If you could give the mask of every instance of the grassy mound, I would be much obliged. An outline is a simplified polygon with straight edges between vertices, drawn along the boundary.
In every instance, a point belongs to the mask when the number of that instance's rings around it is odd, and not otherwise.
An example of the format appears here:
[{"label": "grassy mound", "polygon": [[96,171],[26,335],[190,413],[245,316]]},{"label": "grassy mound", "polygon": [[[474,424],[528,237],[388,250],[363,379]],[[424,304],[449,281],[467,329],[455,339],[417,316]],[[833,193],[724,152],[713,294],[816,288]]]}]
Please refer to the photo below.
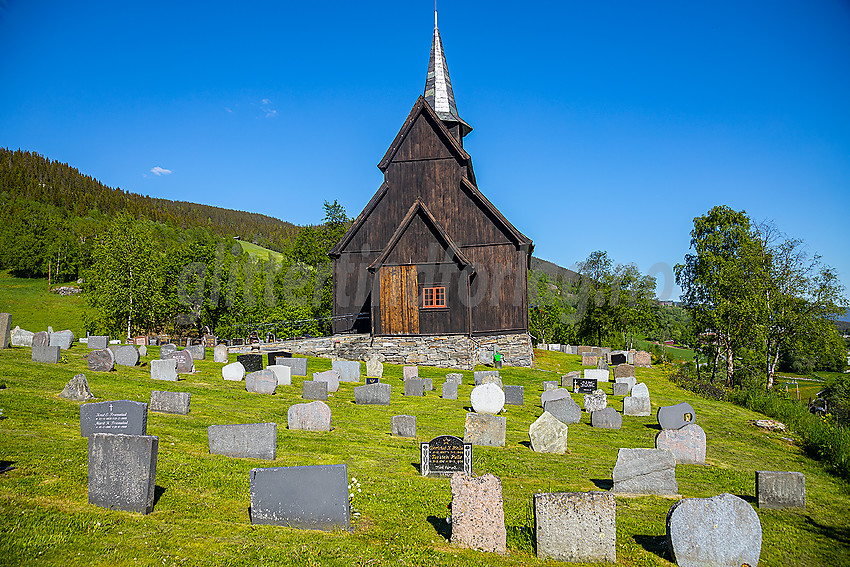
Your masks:
[{"label": "grassy mound", "polygon": [[0,271],[0,312],[12,313],[12,327],[17,326],[33,332],[44,331],[51,325],[55,331],[70,329],[78,336],[84,336],[82,313],[86,303],[81,295],[62,296],[49,291],[46,278],[14,278],[5,271]]},{"label": "grassy mound", "polygon": [[[502,369],[503,382],[525,387],[525,406],[507,406],[508,437],[504,448],[474,447],[474,473],[493,473],[502,479],[509,554],[503,557],[458,548],[447,542],[450,489],[448,479],[422,478],[418,473],[419,443],[443,434],[462,436],[472,379],[467,371],[457,401],[439,399],[446,370],[421,368],[421,375],[434,379],[435,389],[422,398],[404,397],[400,366],[385,365],[384,381],[394,386],[391,406],[355,406],[352,384],[344,384],[330,398],[334,430],[326,433],[286,430],[287,407],[301,401],[301,376],[272,396],[246,393],[243,383],[223,382],[219,365],[209,360],[196,362],[198,372],[176,383],[151,381],[147,364],[103,374],[87,371],[84,346],[76,345],[59,365],[32,363],[27,347],[0,351],[0,374],[8,387],[0,391],[0,459],[15,468],[0,476],[0,556],[3,564],[71,565],[384,565],[534,565],[532,495],[536,492],[607,490],[619,447],[653,447],[658,428],[655,417],[625,417],[622,431],[591,429],[588,414],[569,428],[568,455],[535,454],[528,444],[528,427],[542,412],[539,402],[543,382],[580,367],[579,356],[537,351],[539,369]],[[658,369],[637,369],[638,378],[649,386],[654,408],[683,401],[691,402],[708,437],[707,466],[679,465],[676,471],[680,493],[686,497],[707,497],[728,491],[754,503],[756,470],[791,470],[805,473],[808,507],[804,510],[757,510],[764,531],[761,565],[842,565],[850,562],[850,485],[826,473],[821,465],[805,456],[793,434],[764,431],[747,422],[763,416],[730,403],[704,400],[669,383]],[[151,515],[112,512],[87,504],[87,441],[79,435],[79,404],[57,397],[68,380],[83,371],[97,400],[122,399],[148,402],[151,390],[174,390],[193,394],[189,416],[149,413],[148,434],[160,437],[157,470],[158,499]],[[248,471],[253,467],[346,463],[361,487],[351,502],[357,513],[352,533],[306,531],[249,524]],[[651,497],[617,498],[617,556],[619,565],[669,565],[664,555],[665,517],[673,499]],[[278,422],[278,453],[274,461],[229,458],[208,453],[206,427],[212,424]],[[416,440],[390,436],[391,415],[416,415],[418,431]],[[330,369],[330,360],[310,358],[309,372]],[[609,404],[622,411],[622,400],[609,395]],[[146,360],[159,353],[153,346]]]}]

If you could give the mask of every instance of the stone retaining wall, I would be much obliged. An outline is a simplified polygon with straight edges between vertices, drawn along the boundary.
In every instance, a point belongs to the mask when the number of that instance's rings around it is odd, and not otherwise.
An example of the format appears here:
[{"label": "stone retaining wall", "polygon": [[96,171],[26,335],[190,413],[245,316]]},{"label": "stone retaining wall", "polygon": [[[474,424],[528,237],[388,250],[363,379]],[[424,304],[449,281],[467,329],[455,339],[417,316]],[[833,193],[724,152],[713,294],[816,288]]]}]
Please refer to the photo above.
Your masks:
[{"label": "stone retaining wall", "polygon": [[[533,362],[532,340],[527,333],[514,334],[473,337],[459,335],[437,336],[423,336],[373,337],[367,334],[350,334],[276,342],[272,345],[261,345],[260,351],[286,350],[299,354],[318,357],[352,360],[364,360],[377,353],[382,362],[471,370],[483,360],[491,360],[494,347],[501,353],[503,366],[531,367]],[[249,346],[228,348],[230,352],[242,353],[252,351]]]}]

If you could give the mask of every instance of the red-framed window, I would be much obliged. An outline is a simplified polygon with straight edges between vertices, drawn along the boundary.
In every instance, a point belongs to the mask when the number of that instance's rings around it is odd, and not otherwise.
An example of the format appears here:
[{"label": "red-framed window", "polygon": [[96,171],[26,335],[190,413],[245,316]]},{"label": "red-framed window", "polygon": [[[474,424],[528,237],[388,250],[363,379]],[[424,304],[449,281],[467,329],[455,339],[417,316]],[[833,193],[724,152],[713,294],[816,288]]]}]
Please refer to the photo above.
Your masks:
[{"label": "red-framed window", "polygon": [[445,287],[425,287],[423,290],[423,300],[422,304],[423,308],[446,308],[446,296]]}]

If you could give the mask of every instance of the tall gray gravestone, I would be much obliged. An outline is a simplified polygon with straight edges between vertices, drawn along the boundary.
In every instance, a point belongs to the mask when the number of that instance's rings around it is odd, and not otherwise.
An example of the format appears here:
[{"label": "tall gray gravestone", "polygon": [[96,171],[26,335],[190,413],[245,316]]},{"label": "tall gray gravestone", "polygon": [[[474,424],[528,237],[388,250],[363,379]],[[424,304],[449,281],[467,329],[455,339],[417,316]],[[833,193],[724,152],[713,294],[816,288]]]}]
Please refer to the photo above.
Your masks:
[{"label": "tall gray gravestone", "polygon": [[88,438],[88,491],[89,503],[107,509],[149,514],[153,509],[155,494],[155,484],[158,444],[158,437],[143,435],[132,435],[96,433]]},{"label": "tall gray gravestone", "polygon": [[0,313],[0,348],[4,349],[9,348],[11,337],[11,326],[12,316],[8,313]]}]

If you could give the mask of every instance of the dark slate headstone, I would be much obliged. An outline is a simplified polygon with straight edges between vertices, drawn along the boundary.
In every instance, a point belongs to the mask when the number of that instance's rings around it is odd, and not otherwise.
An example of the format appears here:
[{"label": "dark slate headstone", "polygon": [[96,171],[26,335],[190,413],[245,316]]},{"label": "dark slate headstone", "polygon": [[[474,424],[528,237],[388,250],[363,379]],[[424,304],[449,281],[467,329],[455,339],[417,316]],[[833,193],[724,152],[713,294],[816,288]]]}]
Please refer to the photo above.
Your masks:
[{"label": "dark slate headstone", "polygon": [[337,529],[349,529],[349,501],[347,465],[342,464],[252,469],[249,473],[251,504],[250,512],[252,524],[265,524],[285,526],[301,529],[315,529],[329,531]]},{"label": "dark slate headstone", "polygon": [[464,472],[472,476],[472,444],[463,442],[459,437],[445,435],[434,438],[429,442],[420,444],[420,455],[421,459],[420,470],[422,476],[450,476],[456,472]]},{"label": "dark slate headstone", "polygon": [[242,354],[237,356],[237,361],[241,363],[244,366],[246,374],[253,372],[258,371],[263,369],[263,357],[259,354]]},{"label": "dark slate headstone", "polygon": [[389,405],[391,398],[391,385],[383,383],[373,383],[354,388],[355,399],[355,403],[359,405],[372,404]]},{"label": "dark slate headstone", "polygon": [[109,341],[109,336],[89,336],[87,344],[88,348],[92,350],[99,349],[104,349],[108,347]]},{"label": "dark slate headstone", "polygon": [[610,358],[611,358],[610,365],[615,366],[627,363],[627,355],[624,353],[613,353]]},{"label": "dark slate headstone", "polygon": [[89,503],[107,509],[149,514],[153,509],[155,493],[155,482],[158,446],[158,437],[143,435],[132,435],[96,433],[88,439],[88,489]]},{"label": "dark slate headstone", "polygon": [[457,400],[457,393],[458,385],[456,381],[450,380],[446,380],[442,387],[442,398],[445,399]]},{"label": "dark slate headstone", "polygon": [[380,383],[380,378],[376,377],[366,377],[365,381],[366,385],[368,385]]},{"label": "dark slate headstone", "polygon": [[61,356],[61,349],[57,346],[37,346],[34,342],[32,349],[32,361],[46,363],[58,363]]},{"label": "dark slate headstone", "polygon": [[505,405],[515,405],[520,406],[524,405],[523,386],[513,385],[504,385]]},{"label": "dark slate headstone", "polygon": [[140,354],[134,345],[122,345],[117,348],[114,353],[115,357],[115,364],[122,366],[136,366],[139,362]]},{"label": "dark slate headstone", "polygon": [[597,387],[597,380],[593,379],[583,378],[574,378],[574,393],[587,394],[591,394],[596,391]]},{"label": "dark slate headstone", "polygon": [[302,399],[319,400],[326,401],[328,392],[328,383],[321,381],[308,381],[306,380],[302,382]]},{"label": "dark slate headstone", "polygon": [[622,425],[622,416],[612,407],[606,407],[605,409],[591,412],[591,425],[594,427],[612,429],[620,429]]},{"label": "dark slate headstone", "polygon": [[391,418],[391,433],[396,436],[414,438],[416,437],[416,417],[409,415],[396,415]]},{"label": "dark slate headstone", "polygon": [[279,364],[275,361],[278,357],[285,358],[291,358],[293,353],[286,351],[281,350],[279,351],[273,351],[267,353],[267,366]]},{"label": "dark slate headstone", "polygon": [[131,435],[146,435],[148,405],[144,403],[126,400],[117,400],[94,403],[88,403],[80,406],[80,424],[82,437],[89,437],[95,433],[109,433]]},{"label": "dark slate headstone", "polygon": [[425,385],[424,380],[420,379],[408,379],[404,381],[404,396],[424,396],[424,391]]},{"label": "dark slate headstone", "polygon": [[49,346],[49,334],[45,331],[43,331],[34,333],[32,340],[32,347],[45,347]]},{"label": "dark slate headstone", "polygon": [[686,402],[682,402],[671,406],[663,406],[658,409],[657,416],[658,422],[662,429],[680,429],[684,426],[695,422],[696,415],[692,406]]},{"label": "dark slate headstone", "polygon": [[191,394],[183,392],[157,391],[152,391],[150,401],[149,410],[155,412],[168,413],[186,415],[189,413]]},{"label": "dark slate headstone", "polygon": [[805,477],[803,473],[783,471],[756,471],[756,497],[759,508],[770,509],[793,508],[806,508],[806,500]]},{"label": "dark slate headstone", "polygon": [[285,365],[291,367],[291,374],[294,376],[307,376],[307,358],[295,358],[277,357],[275,360],[278,365]]},{"label": "dark slate headstone", "polygon": [[214,425],[208,427],[208,438],[209,450],[211,454],[219,454],[232,457],[266,459],[274,460],[276,457],[277,423],[254,423],[252,424]]}]

